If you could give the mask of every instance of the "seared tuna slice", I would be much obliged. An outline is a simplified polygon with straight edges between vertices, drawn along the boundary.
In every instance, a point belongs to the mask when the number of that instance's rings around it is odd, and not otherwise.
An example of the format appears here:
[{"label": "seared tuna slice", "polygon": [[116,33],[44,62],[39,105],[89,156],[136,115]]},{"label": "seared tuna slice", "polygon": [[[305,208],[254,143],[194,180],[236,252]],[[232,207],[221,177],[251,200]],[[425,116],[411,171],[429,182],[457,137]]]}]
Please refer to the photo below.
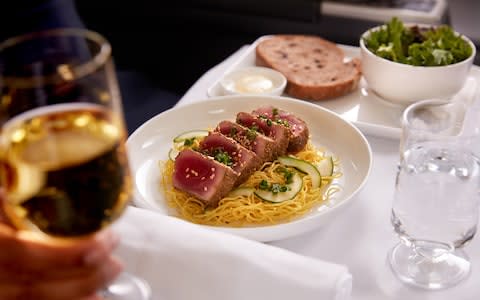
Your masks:
[{"label": "seared tuna slice", "polygon": [[236,120],[238,124],[245,126],[252,130],[255,130],[268,137],[275,141],[275,146],[273,150],[274,159],[278,156],[283,155],[287,152],[289,141],[290,131],[285,127],[281,125],[275,123],[270,120],[249,113],[243,112],[239,112],[237,116]]},{"label": "seared tuna slice", "polygon": [[306,122],[301,119],[293,114],[276,108],[272,106],[265,106],[257,109],[252,113],[261,116],[263,116],[276,122],[283,125],[288,128],[290,132],[290,136],[289,143],[287,151],[290,153],[295,153],[300,151],[304,148],[308,141],[309,135],[309,130],[307,126]]},{"label": "seared tuna slice", "polygon": [[245,127],[233,122],[225,120],[220,122],[214,130],[223,134],[228,137],[232,138],[243,146],[249,150],[253,151],[262,162],[270,161],[274,159],[274,155],[273,150],[275,147],[275,141],[267,137]]},{"label": "seared tuna slice", "polygon": [[240,174],[235,185],[238,185],[250,177],[255,171],[261,167],[262,162],[255,153],[249,150],[237,142],[233,139],[226,136],[219,132],[210,132],[208,136],[204,138],[200,144],[199,149],[201,152],[230,167],[235,171]]},{"label": "seared tuna slice", "polygon": [[183,149],[178,155],[175,160],[173,176],[173,186],[178,189],[187,193],[203,201],[208,206],[215,207],[218,203],[218,201],[228,194],[232,190],[239,175],[229,167],[211,158],[191,149]]}]

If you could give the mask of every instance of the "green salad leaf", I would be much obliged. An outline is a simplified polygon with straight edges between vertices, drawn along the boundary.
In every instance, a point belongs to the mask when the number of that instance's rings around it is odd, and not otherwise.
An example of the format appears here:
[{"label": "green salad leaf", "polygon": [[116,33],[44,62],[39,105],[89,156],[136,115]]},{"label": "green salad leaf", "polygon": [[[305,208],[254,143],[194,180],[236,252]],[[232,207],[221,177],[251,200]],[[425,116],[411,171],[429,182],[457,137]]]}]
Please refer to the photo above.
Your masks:
[{"label": "green salad leaf", "polygon": [[378,56],[396,62],[417,66],[442,66],[457,63],[466,59],[471,55],[473,50],[467,42],[463,39],[461,35],[456,34],[450,26],[446,25],[435,27],[425,28],[421,28],[417,26],[407,27],[398,18],[394,17],[384,26],[377,30],[373,31],[363,39],[367,48]]}]

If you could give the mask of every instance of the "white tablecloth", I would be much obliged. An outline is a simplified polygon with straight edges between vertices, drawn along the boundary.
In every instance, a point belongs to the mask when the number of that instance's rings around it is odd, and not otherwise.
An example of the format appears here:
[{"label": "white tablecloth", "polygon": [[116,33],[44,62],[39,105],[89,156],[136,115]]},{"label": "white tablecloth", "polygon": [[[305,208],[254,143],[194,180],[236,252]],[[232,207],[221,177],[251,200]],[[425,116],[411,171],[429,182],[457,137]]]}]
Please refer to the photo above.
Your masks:
[{"label": "white tablecloth", "polygon": [[[354,203],[343,215],[328,226],[290,239],[269,243],[273,245],[307,256],[348,266],[353,276],[353,285],[352,300],[381,300],[392,299],[405,300],[428,299],[443,300],[480,300],[480,235],[464,248],[471,258],[473,268],[470,277],[459,285],[450,289],[432,292],[406,287],[394,278],[386,262],[386,255],[388,251],[398,240],[394,233],[389,219],[394,187],[394,182],[398,159],[398,140],[389,140],[367,135],[373,151],[373,168],[369,179],[363,190],[354,198]],[[245,50],[248,46],[244,46],[224,61],[207,72],[190,88],[177,105],[183,105],[207,98],[207,90]]]}]

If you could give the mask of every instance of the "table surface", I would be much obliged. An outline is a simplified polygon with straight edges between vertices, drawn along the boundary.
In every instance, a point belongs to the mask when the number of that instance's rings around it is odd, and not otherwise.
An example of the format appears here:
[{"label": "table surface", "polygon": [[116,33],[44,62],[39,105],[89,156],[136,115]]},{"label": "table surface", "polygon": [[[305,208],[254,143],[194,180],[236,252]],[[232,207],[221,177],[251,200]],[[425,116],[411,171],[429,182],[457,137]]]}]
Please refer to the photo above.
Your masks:
[{"label": "table surface", "polygon": [[[352,205],[347,209],[342,217],[337,219],[327,227],[285,240],[268,243],[285,249],[304,255],[344,265],[348,267],[353,276],[353,285],[352,300],[403,299],[414,300],[418,299],[427,300],[431,299],[440,300],[444,299],[467,300],[480,299],[480,237],[475,238],[465,246],[465,250],[469,256],[473,265],[471,274],[467,279],[455,287],[438,291],[428,291],[408,287],[399,282],[392,274],[386,260],[387,252],[399,241],[390,223],[390,213],[394,190],[394,183],[398,160],[399,140],[387,139],[366,135],[373,151],[373,164],[370,176],[364,188],[356,195]],[[180,100],[176,106],[192,103],[208,99],[207,90],[249,46],[244,46],[222,62],[204,74],[187,92]]]}]

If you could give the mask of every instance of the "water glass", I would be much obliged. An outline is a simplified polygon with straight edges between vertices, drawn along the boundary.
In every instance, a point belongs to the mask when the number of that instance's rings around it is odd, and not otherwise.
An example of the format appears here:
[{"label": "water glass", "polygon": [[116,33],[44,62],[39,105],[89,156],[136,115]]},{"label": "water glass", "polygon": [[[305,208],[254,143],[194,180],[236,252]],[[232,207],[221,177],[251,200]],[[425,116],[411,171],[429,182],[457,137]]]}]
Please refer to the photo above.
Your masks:
[{"label": "water glass", "polygon": [[460,102],[448,102],[444,100],[424,100],[408,107],[403,114],[402,125],[402,136],[400,146],[400,162],[395,184],[395,194],[392,207],[391,222],[401,241],[389,253],[388,259],[394,274],[405,283],[428,289],[438,289],[450,287],[464,280],[470,274],[471,264],[467,255],[462,247],[475,236],[478,220],[478,213],[480,174],[478,154],[480,135],[480,128],[473,119],[477,120],[480,115],[476,109],[468,108]]}]

